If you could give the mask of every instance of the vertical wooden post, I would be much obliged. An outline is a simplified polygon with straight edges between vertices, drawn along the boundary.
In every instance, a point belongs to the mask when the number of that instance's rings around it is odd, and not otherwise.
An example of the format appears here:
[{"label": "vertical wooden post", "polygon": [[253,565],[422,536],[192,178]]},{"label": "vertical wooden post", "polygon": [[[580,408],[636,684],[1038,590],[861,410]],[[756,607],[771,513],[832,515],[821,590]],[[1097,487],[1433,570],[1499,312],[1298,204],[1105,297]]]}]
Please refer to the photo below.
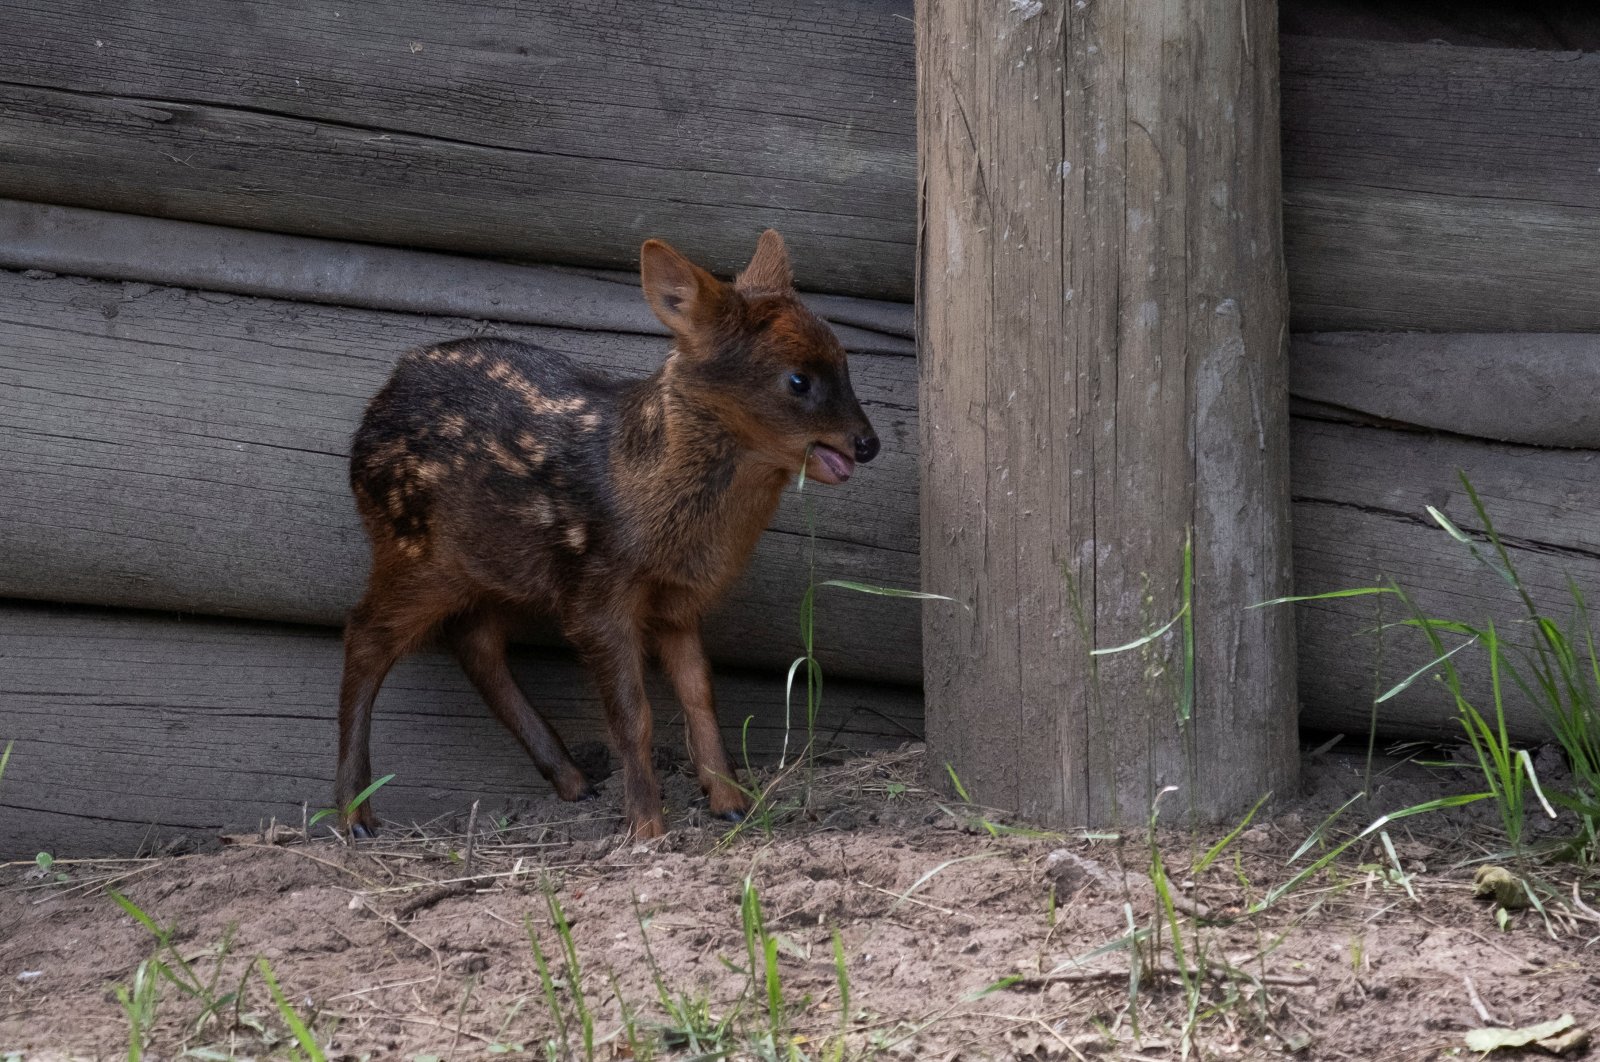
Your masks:
[{"label": "vertical wooden post", "polygon": [[[1203,820],[1225,817],[1296,778],[1296,710],[1290,609],[1246,607],[1290,591],[1285,277],[1281,247],[1276,3],[1262,0],[918,0],[919,266],[924,584],[971,607],[926,609],[924,650],[930,756],[939,775],[948,761],[976,800],[1064,826],[1143,820],[1161,787],[1180,786],[1162,805],[1171,820],[1183,805]],[[1164,636],[1129,652],[1091,658],[1089,650],[1127,644],[1156,629],[1180,611],[1191,586],[1192,610]],[[1185,577],[1185,540],[1192,539],[1192,580]]]}]

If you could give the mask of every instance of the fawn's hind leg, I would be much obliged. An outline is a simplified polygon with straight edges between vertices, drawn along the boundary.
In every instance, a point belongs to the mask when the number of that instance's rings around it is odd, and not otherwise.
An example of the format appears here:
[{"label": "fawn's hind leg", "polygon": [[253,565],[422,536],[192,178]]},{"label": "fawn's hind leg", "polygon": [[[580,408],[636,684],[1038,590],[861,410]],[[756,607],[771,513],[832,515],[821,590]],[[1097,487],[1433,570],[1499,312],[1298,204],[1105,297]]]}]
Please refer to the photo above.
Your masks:
[{"label": "fawn's hind leg", "polygon": [[370,798],[348,816],[344,809],[371,783],[370,728],[373,706],[384,678],[401,656],[415,648],[441,620],[460,605],[442,594],[419,591],[393,580],[379,579],[376,574],[361,602],[353,609],[346,623],[339,717],[339,752],[335,786],[335,805],[344,823],[355,837],[375,835],[377,823]]},{"label": "fawn's hind leg", "polygon": [[572,801],[590,798],[595,794],[572,759],[561,738],[526,698],[510,672],[506,655],[507,635],[501,618],[487,610],[468,614],[450,624],[450,640],[456,656],[468,677],[498,719],[521,743],[544,778],[552,784],[561,800]]},{"label": "fawn's hind leg", "polygon": [[661,836],[666,830],[660,788],[652,764],[652,714],[645,687],[643,646],[635,630],[626,623],[609,621],[605,616],[593,616],[569,629],[569,635],[579,650],[600,691],[611,736],[617,746],[622,765],[624,787],[623,814],[627,830],[639,840]]},{"label": "fawn's hind leg", "polygon": [[717,721],[710,669],[697,628],[689,627],[666,630],[658,638],[658,656],[684,710],[686,736],[690,757],[713,815],[736,821],[749,811],[750,801],[739,787]]}]

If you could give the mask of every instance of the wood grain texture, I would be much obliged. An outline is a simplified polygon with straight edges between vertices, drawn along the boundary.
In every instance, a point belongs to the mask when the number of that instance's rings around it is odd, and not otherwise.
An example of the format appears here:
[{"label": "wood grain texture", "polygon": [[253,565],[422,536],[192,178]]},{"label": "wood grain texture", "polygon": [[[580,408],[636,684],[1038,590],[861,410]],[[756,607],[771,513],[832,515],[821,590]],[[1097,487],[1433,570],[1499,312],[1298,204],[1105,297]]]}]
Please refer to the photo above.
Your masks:
[{"label": "wood grain texture", "polygon": [[[1479,625],[1491,618],[1505,639],[1524,646],[1532,642],[1526,615],[1509,586],[1436,525],[1425,510],[1431,504],[1463,530],[1477,533],[1483,528],[1456,474],[1466,472],[1509,549],[1514,565],[1542,612],[1563,624],[1573,612],[1567,579],[1574,579],[1592,603],[1600,592],[1600,449],[1547,450],[1416,431],[1399,431],[1303,416],[1295,418],[1293,438],[1296,592],[1306,595],[1397,580],[1425,614]],[[1377,598],[1357,598],[1297,605],[1301,694],[1305,721],[1323,729],[1366,734],[1373,697],[1431,660],[1433,654],[1409,632],[1388,632],[1381,646],[1371,633],[1378,625]],[[1452,700],[1431,679],[1381,706],[1378,725],[1384,734],[1460,737]],[[1549,733],[1534,706],[1512,689],[1507,699],[1509,727],[1520,741],[1546,741]],[[1475,704],[1490,713],[1487,661],[1471,649],[1457,659]],[[1403,605],[1389,598],[1382,603],[1384,621],[1406,618]]]},{"label": "wood grain texture", "polygon": [[1600,335],[1531,333],[1493,334],[1444,334],[1351,332],[1299,334],[1291,337],[1291,393],[1297,397],[1412,426],[1486,439],[1540,446],[1600,449]]},{"label": "wood grain texture", "polygon": [[741,266],[761,228],[779,227],[795,252],[801,287],[909,299],[914,177],[912,29],[905,0],[725,3],[709,0],[552,4],[421,0],[338,11],[278,0],[219,6],[189,0],[143,9],[74,0],[3,5],[0,50],[0,138],[8,147],[0,195],[282,231],[589,265],[630,265],[643,238],[658,235],[725,272]]},{"label": "wood grain texture", "polygon": [[[670,335],[643,300],[637,273],[588,275],[568,269],[517,265],[502,262],[85,209],[0,199],[0,267],[165,285],[306,302],[645,335]],[[811,308],[832,323],[841,342],[851,351],[915,355],[910,307],[842,296],[804,296]]]},{"label": "wood grain texture", "polygon": [[[483,323],[67,278],[35,279],[0,271],[0,390],[21,400],[0,401],[0,496],[8,499],[0,550],[15,560],[0,568],[0,595],[327,624],[339,624],[366,577],[367,547],[346,485],[348,441],[365,403],[404,348],[480,330],[546,344],[618,373],[640,375],[658,365],[667,345],[656,337]],[[815,512],[817,575],[912,587],[917,580],[915,363],[905,356],[853,355],[854,385],[885,444],[881,457],[840,489],[811,486],[806,493]],[[713,658],[750,665],[786,666],[799,650],[797,607],[805,587],[808,550],[806,499],[790,493],[744,580],[707,623]],[[827,591],[818,612],[819,655],[830,673],[912,684],[920,680],[919,618],[914,604],[840,591]]]},{"label": "wood grain texture", "polygon": [[1592,252],[1600,233],[1600,179],[1593,152],[1594,115],[1600,112],[1600,54],[1288,37],[1283,40],[1284,217],[1296,330],[1415,329],[1446,331],[1580,331],[1600,329],[1600,259]]},{"label": "wood grain texture", "polygon": [[[918,307],[922,374],[924,583],[956,594],[971,610],[927,613],[924,636],[930,758],[952,761],[974,797],[1050,823],[1075,824],[1141,820],[1164,785],[1203,817],[1223,817],[1293,780],[1296,763],[1292,617],[1243,607],[1287,590],[1290,572],[1285,291],[1279,242],[1275,4],[1255,1],[1073,6],[1068,2],[984,7],[931,0],[919,6],[919,112],[922,196]],[[1087,650],[1129,642],[1178,613],[1182,600],[1185,535],[1194,536],[1194,719],[1180,726],[1181,637],[1092,664]]]},{"label": "wood grain texture", "polygon": [[1402,5],[1386,0],[1281,0],[1279,7],[1280,29],[1283,34],[1438,45],[1579,51],[1600,48],[1600,12],[1585,3],[1510,5],[1494,0],[1414,0]]},{"label": "wood grain texture", "polygon": [[[156,847],[177,835],[211,835],[223,829],[254,829],[271,818],[299,825],[302,801],[317,809],[331,798],[341,646],[337,634],[319,629],[10,603],[0,605],[0,742],[16,741],[0,798],[0,859],[28,858],[43,849],[59,856],[121,854]],[[374,766],[397,775],[375,800],[383,818],[406,822],[463,812],[477,798],[488,811],[549,790],[517,744],[493,719],[451,659],[430,651],[409,658],[393,671],[378,702],[374,723]],[[917,735],[920,713],[916,692],[844,681],[829,682],[816,733],[828,743],[855,750],[893,747]],[[605,738],[600,709],[581,667],[562,651],[526,651],[512,662],[524,689],[571,744]],[[752,763],[774,760],[784,741],[783,675],[776,671],[718,674],[719,713],[730,748],[739,750],[745,717]],[[660,747],[683,750],[676,703],[658,682],[653,689]]]},{"label": "wood grain texture", "polygon": [[[276,0],[217,8],[188,0],[151,11],[73,0],[0,6],[10,32],[0,42],[0,136],[8,148],[0,195],[322,236],[610,267],[632,264],[642,236],[661,235],[726,271],[738,266],[760,228],[778,226],[797,250],[802,286],[907,300],[913,288],[914,193],[913,45],[905,0],[807,5],[660,0],[641,5],[400,4],[334,14]],[[1296,329],[1592,330],[1600,323],[1594,255],[1597,178],[1585,129],[1600,103],[1597,54],[1432,44],[1434,37],[1489,44],[1466,15],[1444,13],[1462,34],[1424,33],[1429,20],[1415,12],[1313,12],[1287,24],[1320,35],[1283,37],[1284,224]],[[1541,23],[1526,43],[1586,47],[1593,18]],[[1387,41],[1339,39],[1340,25],[1369,24]]]}]

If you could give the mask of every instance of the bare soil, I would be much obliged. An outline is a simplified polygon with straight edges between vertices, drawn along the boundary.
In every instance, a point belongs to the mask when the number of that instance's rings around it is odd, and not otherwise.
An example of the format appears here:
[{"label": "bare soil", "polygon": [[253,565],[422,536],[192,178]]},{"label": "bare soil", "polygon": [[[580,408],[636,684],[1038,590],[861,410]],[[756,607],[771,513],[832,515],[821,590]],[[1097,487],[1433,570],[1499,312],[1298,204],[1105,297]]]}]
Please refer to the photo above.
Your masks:
[{"label": "bare soil", "polygon": [[[0,1059],[129,1058],[130,1025],[114,986],[133,986],[141,961],[170,954],[108,895],[114,888],[173,934],[173,946],[219,997],[244,989],[203,1019],[204,1003],[163,982],[145,1057],[292,1057],[296,1042],[254,963],[261,956],[329,1059],[622,1058],[1152,1059],[1201,1058],[1415,1059],[1469,1056],[1462,1035],[1487,1021],[1519,1026],[1572,1014],[1580,1026],[1600,1026],[1600,926],[1580,907],[1511,913],[1503,930],[1490,904],[1473,898],[1473,867],[1496,843],[1483,806],[1396,820],[1388,829],[1400,870],[1373,835],[1255,915],[1248,910],[1325,850],[1292,857],[1327,814],[1362,788],[1362,761],[1334,756],[1307,761],[1307,792],[1263,809],[1202,874],[1193,868],[1227,830],[1159,830],[1154,845],[1176,886],[1177,941],[1153,888],[1150,838],[1045,834],[945,798],[926,787],[921,749],[913,748],[785,775],[771,786],[776,815],[738,830],[705,820],[686,774],[667,779],[673,831],[656,843],[635,846],[617,834],[617,781],[587,806],[540,799],[477,821],[469,861],[465,821],[389,827],[378,841],[350,847],[328,834],[305,841],[297,824],[193,853],[138,860],[0,869]],[[1391,764],[1373,786],[1373,804],[1350,809],[1329,838],[1347,837],[1382,811],[1473,788],[1467,773]],[[776,1020],[761,957],[753,981],[741,906],[746,878],[758,896],[780,979]],[[1541,868],[1542,878],[1598,907],[1595,882],[1569,868]],[[549,897],[570,921],[581,978],[566,973]],[[529,939],[529,926],[554,969],[555,1008],[547,1000]],[[592,1057],[584,1048],[579,1001],[595,1020]],[[1139,977],[1131,977],[1130,925],[1139,933]],[[841,984],[832,940],[838,933],[848,974]]]}]

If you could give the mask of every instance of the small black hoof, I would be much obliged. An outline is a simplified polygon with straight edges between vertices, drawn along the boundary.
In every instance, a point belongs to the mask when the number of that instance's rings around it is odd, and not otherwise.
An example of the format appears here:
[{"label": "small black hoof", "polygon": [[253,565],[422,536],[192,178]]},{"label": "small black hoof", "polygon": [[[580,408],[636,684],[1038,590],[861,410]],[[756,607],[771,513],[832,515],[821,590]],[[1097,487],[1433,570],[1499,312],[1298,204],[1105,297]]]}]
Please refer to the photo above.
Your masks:
[{"label": "small black hoof", "polygon": [[375,840],[377,832],[376,829],[369,828],[359,823],[352,823],[350,827],[350,835],[352,840]]},{"label": "small black hoof", "polygon": [[590,802],[599,798],[600,794],[598,789],[592,785],[587,785],[580,793],[577,798],[577,802]]},{"label": "small black hoof", "polygon": [[744,821],[746,817],[746,813],[738,810],[730,810],[719,814],[715,817],[731,823],[739,823]]}]

